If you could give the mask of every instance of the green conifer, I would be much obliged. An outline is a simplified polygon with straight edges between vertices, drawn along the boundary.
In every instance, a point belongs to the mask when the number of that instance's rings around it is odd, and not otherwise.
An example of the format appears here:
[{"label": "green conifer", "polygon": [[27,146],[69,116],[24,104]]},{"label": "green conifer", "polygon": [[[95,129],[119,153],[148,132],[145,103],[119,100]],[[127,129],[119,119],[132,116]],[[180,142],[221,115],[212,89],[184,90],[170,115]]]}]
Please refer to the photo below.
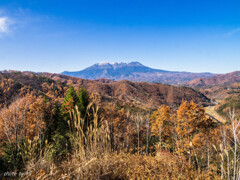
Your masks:
[{"label": "green conifer", "polygon": [[81,87],[78,92],[79,104],[79,110],[81,113],[82,117],[84,117],[87,109],[87,107],[89,104],[89,98],[88,94],[83,87]]},{"label": "green conifer", "polygon": [[79,106],[79,99],[75,90],[73,86],[70,86],[64,99],[62,106],[62,113],[64,116],[68,115],[69,111],[73,109],[74,109],[74,108],[76,105]]}]

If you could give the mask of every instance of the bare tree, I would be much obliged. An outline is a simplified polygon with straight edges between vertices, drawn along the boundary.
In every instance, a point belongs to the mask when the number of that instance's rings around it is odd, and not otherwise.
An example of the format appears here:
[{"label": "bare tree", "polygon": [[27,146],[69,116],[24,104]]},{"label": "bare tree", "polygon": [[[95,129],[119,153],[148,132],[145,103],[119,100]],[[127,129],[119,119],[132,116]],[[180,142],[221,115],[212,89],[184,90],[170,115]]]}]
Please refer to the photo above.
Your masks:
[{"label": "bare tree", "polygon": [[150,111],[149,114],[146,115],[145,118],[146,134],[146,155],[150,154],[149,153],[149,141],[151,137],[150,126]]},{"label": "bare tree", "polygon": [[134,119],[136,127],[138,142],[138,153],[139,155],[140,143],[140,129],[143,123],[143,116],[141,116],[138,112],[134,117]]},{"label": "bare tree", "polygon": [[237,165],[238,161],[237,163],[239,156],[237,150],[237,149],[239,145],[239,139],[238,137],[240,133],[239,129],[240,125],[240,120],[236,117],[234,108],[233,110],[230,110],[228,114],[229,118],[231,122],[232,127],[231,132],[232,130],[233,140],[234,147],[233,151],[234,155],[233,160],[233,178],[234,180],[237,179],[237,171],[239,167]]}]

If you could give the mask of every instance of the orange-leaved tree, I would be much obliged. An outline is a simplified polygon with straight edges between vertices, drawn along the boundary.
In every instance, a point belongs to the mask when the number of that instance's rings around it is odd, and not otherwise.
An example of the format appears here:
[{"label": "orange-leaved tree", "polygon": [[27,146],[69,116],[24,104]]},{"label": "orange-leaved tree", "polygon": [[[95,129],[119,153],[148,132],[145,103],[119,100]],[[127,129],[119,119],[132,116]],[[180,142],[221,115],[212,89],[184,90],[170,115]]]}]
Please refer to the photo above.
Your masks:
[{"label": "orange-leaved tree", "polygon": [[207,154],[208,160],[208,168],[209,166],[209,149],[212,143],[212,142],[214,135],[213,130],[216,126],[217,128],[217,123],[211,118],[207,116],[203,107],[199,107],[196,103],[192,102],[185,102],[187,101],[183,102],[182,103],[177,111],[177,124],[176,128],[177,138],[178,153],[182,154],[188,157],[191,164],[191,161],[193,157],[194,156],[197,166],[199,165],[197,157],[200,152],[200,154],[207,151],[208,155]]},{"label": "orange-leaved tree", "polygon": [[172,143],[172,138],[173,124],[171,116],[171,111],[170,107],[165,105],[161,105],[157,110],[152,113],[151,118],[151,132],[152,132],[154,136],[158,137],[159,139],[160,151],[163,144],[166,147],[170,144]]}]

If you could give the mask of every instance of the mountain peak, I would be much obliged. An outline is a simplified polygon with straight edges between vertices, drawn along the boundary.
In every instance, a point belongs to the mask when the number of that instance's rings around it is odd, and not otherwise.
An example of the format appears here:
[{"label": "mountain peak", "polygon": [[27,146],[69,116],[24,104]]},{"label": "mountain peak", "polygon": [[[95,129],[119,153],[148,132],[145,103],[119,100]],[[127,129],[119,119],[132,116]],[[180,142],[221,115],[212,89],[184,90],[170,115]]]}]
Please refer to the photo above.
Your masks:
[{"label": "mountain peak", "polygon": [[107,65],[111,64],[112,65],[116,63],[108,62],[99,62],[101,63],[97,63],[97,65]]},{"label": "mountain peak", "polygon": [[143,65],[137,61],[133,61],[128,63],[120,62],[114,62],[116,63],[110,62],[101,62],[93,65],[104,66],[108,65],[117,66],[145,66]]},{"label": "mountain peak", "polygon": [[86,79],[99,79],[103,78],[113,80],[128,80],[134,81],[157,82],[170,84],[174,84],[185,83],[196,78],[201,77],[210,77],[214,76],[213,74],[199,73],[177,72],[163,70],[159,69],[155,69],[145,66],[137,61],[133,61],[133,62],[126,63],[122,62],[114,62],[116,63],[108,62],[103,62],[95,64],[81,71],[73,72],[63,72],[63,74],[76,77],[80,77]]},{"label": "mountain peak", "polygon": [[137,61],[134,61],[127,64],[131,65],[142,66],[144,66],[144,65]]}]

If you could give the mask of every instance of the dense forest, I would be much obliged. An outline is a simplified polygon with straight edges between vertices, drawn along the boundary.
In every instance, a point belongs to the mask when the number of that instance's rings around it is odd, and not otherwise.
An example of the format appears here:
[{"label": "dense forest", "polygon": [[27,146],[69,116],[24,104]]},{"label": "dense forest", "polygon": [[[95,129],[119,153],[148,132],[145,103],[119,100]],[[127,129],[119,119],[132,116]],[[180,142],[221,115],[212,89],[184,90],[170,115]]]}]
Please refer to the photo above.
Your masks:
[{"label": "dense forest", "polygon": [[[160,104],[143,105],[144,99],[137,104],[133,101],[124,101],[125,97],[113,96],[107,96],[103,94],[104,90],[99,93],[90,90],[84,81],[79,79],[82,83],[74,83],[72,79],[65,82],[51,78],[47,75],[41,74],[14,72],[2,72],[0,76],[0,160],[1,168],[0,177],[11,178],[40,179],[165,179],[239,179],[240,174],[239,147],[240,137],[239,133],[240,123],[238,113],[232,107],[225,111],[226,122],[219,122],[206,114],[203,104],[209,103],[209,99],[189,88],[178,88],[164,85],[165,91],[174,90],[179,93],[177,97],[193,94],[192,99],[182,98],[180,103],[173,98],[173,94],[160,94],[161,90],[157,91],[158,96],[163,95]],[[108,91],[118,92],[115,85],[99,85],[94,87],[109,87]],[[132,84],[132,87],[146,89],[149,84]],[[151,89],[160,85],[150,85]]]}]

